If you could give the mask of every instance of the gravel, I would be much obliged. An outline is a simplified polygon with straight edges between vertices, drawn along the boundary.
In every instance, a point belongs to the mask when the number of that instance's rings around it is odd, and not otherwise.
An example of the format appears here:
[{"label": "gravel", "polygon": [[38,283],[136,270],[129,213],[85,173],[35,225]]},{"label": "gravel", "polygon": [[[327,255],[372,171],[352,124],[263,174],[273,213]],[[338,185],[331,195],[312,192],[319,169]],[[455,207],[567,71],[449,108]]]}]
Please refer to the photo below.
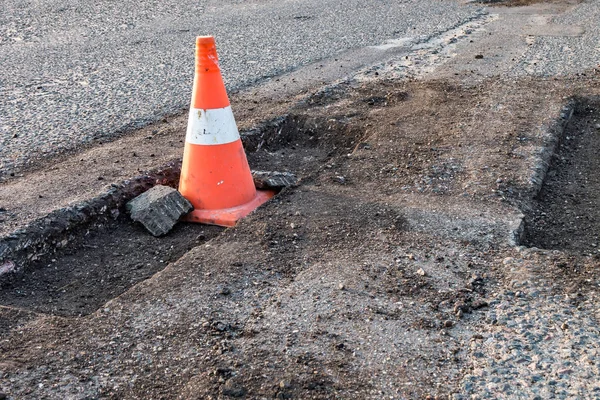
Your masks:
[{"label": "gravel", "polygon": [[600,326],[595,316],[597,312],[597,300],[593,295],[583,299],[580,294],[563,294],[559,287],[543,279],[538,279],[539,275],[530,271],[541,266],[534,266],[525,258],[506,257],[502,264],[514,278],[509,288],[499,291],[490,302],[485,319],[486,332],[480,332],[482,339],[472,339],[469,351],[472,371],[463,378],[461,393],[454,395],[453,399],[482,398],[546,399],[589,398],[600,398],[600,384],[598,380],[600,356]]},{"label": "gravel", "polygon": [[[600,9],[597,3],[588,0],[577,6],[572,12],[568,12],[555,17],[549,16],[547,21],[548,25],[557,25],[553,32],[529,38],[533,40],[523,59],[515,68],[514,73],[518,75],[551,76],[565,76],[571,74],[578,74],[600,66],[600,32],[596,24],[600,18]],[[579,27],[583,32],[581,36],[570,36],[568,32]]]}]

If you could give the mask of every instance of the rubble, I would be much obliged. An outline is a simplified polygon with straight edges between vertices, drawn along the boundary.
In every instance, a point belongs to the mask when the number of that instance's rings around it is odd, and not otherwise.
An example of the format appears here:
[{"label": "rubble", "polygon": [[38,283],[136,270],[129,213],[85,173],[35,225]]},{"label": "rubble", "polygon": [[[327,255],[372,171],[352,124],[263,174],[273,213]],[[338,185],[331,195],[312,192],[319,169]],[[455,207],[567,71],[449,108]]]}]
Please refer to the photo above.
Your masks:
[{"label": "rubble", "polygon": [[191,203],[186,199],[175,189],[167,186],[157,185],[127,203],[126,208],[133,220],[142,223],[147,230],[154,236],[160,236],[169,232],[177,222],[180,217],[194,209]]},{"label": "rubble", "polygon": [[295,186],[298,182],[298,178],[293,174],[288,172],[266,171],[252,171],[252,174],[256,188],[261,189],[280,189],[286,187]]}]

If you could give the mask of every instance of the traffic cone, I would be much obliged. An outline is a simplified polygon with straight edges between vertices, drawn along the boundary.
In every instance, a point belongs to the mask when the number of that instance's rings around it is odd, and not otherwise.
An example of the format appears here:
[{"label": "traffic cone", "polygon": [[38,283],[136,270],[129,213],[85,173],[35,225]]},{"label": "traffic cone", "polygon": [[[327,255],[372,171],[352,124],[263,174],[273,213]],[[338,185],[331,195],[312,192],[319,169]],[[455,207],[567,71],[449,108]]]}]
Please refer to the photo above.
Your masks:
[{"label": "traffic cone", "polygon": [[182,195],[192,203],[194,210],[183,218],[186,221],[225,226],[233,226],[239,220],[267,201],[274,195],[273,191],[256,190],[219,68],[215,42],[211,35],[196,38],[196,63],[192,97],[179,188]]}]

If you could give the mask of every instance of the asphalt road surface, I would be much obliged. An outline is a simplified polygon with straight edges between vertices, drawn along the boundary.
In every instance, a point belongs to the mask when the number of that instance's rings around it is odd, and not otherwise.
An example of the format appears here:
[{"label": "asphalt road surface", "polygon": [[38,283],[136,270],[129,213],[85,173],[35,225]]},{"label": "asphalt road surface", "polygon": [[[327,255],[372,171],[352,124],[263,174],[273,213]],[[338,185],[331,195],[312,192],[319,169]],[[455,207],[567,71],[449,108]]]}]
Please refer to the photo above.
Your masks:
[{"label": "asphalt road surface", "polygon": [[264,79],[352,48],[382,44],[388,39],[436,34],[459,24],[476,14],[478,7],[451,0],[379,0],[366,2],[357,0],[251,0],[108,1],[73,0],[61,2],[50,0],[4,1],[0,15],[0,168],[0,174],[17,170],[33,159],[74,148],[90,140],[111,136],[184,110],[188,107],[193,75],[194,36],[210,34],[215,35],[227,86],[230,90],[245,87]]}]

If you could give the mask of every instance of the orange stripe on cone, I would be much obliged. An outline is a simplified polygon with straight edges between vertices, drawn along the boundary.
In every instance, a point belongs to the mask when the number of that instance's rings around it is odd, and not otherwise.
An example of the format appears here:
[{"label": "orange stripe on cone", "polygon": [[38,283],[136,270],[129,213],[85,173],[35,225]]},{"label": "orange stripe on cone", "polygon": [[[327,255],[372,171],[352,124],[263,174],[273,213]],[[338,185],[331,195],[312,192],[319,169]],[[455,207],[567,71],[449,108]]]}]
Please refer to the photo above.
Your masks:
[{"label": "orange stripe on cone", "polygon": [[233,226],[239,220],[267,201],[275,194],[271,191],[257,191],[254,185],[252,176],[233,116],[219,67],[214,38],[210,36],[196,38],[196,65],[191,106],[179,187],[179,191],[194,205],[194,210],[183,219],[188,221],[227,226]]}]

